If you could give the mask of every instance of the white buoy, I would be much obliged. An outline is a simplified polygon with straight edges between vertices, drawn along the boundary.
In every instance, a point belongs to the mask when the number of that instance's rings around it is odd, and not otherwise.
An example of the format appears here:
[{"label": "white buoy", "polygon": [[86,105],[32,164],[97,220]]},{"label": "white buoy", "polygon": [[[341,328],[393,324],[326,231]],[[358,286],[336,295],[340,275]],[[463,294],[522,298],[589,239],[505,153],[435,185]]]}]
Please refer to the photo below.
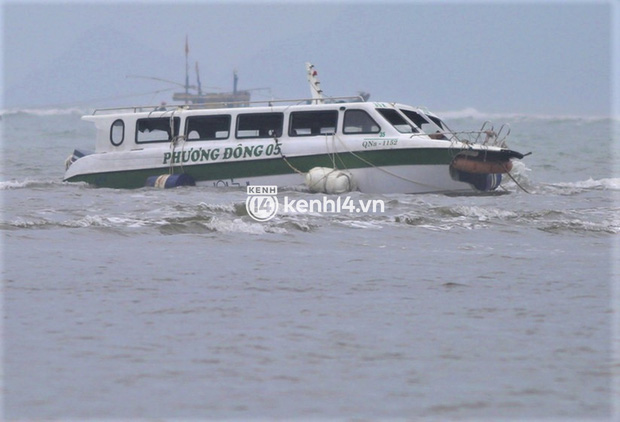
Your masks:
[{"label": "white buoy", "polygon": [[353,177],[351,173],[347,171],[323,167],[314,167],[306,175],[306,184],[311,192],[330,194],[342,194],[356,189]]},{"label": "white buoy", "polygon": [[305,182],[311,192],[325,192],[325,184],[327,177],[327,175],[334,170],[330,168],[320,167],[315,167],[310,170],[306,175]]}]

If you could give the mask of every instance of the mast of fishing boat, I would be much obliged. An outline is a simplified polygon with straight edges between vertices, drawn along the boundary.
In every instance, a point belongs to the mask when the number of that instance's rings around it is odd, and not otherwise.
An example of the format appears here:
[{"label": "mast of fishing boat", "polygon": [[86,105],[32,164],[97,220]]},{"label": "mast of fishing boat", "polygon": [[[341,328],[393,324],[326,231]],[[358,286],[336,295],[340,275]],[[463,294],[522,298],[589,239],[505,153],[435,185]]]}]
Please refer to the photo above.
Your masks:
[{"label": "mast of fishing boat", "polygon": [[197,84],[198,96],[202,96],[201,84],[199,72],[199,66],[198,62],[195,62],[196,76],[197,80]]},{"label": "mast of fishing boat", "polygon": [[318,73],[314,67],[314,65],[306,61],[307,78],[310,85],[311,95],[312,95],[313,103],[318,104],[324,104],[323,96],[323,92],[320,86],[320,82],[318,79]]},{"label": "mast of fishing boat", "polygon": [[189,92],[189,65],[188,56],[189,52],[188,37],[186,33],[185,51],[186,67],[186,71],[185,92],[185,104],[188,104]]}]

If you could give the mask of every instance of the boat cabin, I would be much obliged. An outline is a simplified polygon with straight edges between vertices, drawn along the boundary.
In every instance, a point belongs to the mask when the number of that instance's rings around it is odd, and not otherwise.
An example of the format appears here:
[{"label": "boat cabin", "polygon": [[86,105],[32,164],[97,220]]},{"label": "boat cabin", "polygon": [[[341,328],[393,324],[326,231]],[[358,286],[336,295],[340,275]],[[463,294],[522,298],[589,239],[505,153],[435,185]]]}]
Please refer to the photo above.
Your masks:
[{"label": "boat cabin", "polygon": [[[200,108],[195,106],[141,107],[117,109],[99,109],[82,119],[94,122],[97,130],[95,153],[140,150],[161,146],[181,138],[187,142],[204,141],[228,141],[235,144],[245,140],[268,138],[288,139],[318,137],[323,139],[327,136],[336,135],[344,137],[358,135],[396,136],[406,134],[417,135],[434,139],[446,139],[445,134],[450,132],[440,119],[427,111],[409,106],[392,103],[350,101],[318,104],[307,104],[233,108]],[[435,136],[438,131],[442,137]]]}]

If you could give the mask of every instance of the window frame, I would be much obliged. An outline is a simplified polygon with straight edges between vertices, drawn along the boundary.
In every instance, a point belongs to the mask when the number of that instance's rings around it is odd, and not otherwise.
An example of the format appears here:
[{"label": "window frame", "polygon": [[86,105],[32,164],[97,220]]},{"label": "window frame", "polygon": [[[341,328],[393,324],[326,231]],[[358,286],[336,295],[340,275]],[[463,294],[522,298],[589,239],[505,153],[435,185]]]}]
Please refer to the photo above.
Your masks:
[{"label": "window frame", "polygon": [[[195,115],[187,116],[185,120],[184,136],[186,140],[191,142],[202,141],[220,141],[228,140],[231,134],[232,116],[229,114],[215,114],[213,115]],[[217,138],[217,136],[212,138],[208,138],[190,139],[188,134],[190,134],[189,129],[190,120],[194,119],[196,120],[201,119],[218,118],[222,118],[222,117],[227,119],[227,124],[228,128],[226,137]],[[217,130],[215,133],[217,134]]]},{"label": "window frame", "polygon": [[[343,118],[343,134],[349,135],[372,134],[377,134],[381,132],[381,126],[375,121],[367,110],[359,108],[355,108],[353,109],[349,109],[345,110]],[[353,132],[347,131],[347,127],[346,123],[347,119],[347,114],[351,112],[361,112],[365,114],[374,124],[377,128],[377,131],[365,131]]]},{"label": "window frame", "polygon": [[[327,136],[336,134],[338,129],[338,122],[339,114],[338,110],[304,110],[302,111],[294,111],[290,113],[289,117],[289,121],[288,136],[291,137]],[[314,134],[311,126],[310,129],[311,129],[310,133],[304,134],[295,133],[294,130],[303,129],[301,128],[296,129],[293,127],[295,120],[298,116],[303,114],[308,115],[312,114],[316,115],[321,114],[327,115],[328,114],[333,115],[333,127],[333,131],[329,132],[321,132],[322,125],[319,125],[319,132]],[[331,128],[332,126],[325,126]],[[302,128],[306,130],[306,127]]]},{"label": "window frame", "polygon": [[[284,113],[280,112],[256,112],[252,113],[241,113],[237,115],[235,129],[235,139],[265,139],[277,137],[277,138],[282,137],[283,132],[284,120]],[[279,132],[277,127],[276,129],[276,133],[272,134],[268,133],[263,135],[260,134],[261,128],[256,129],[259,133],[258,135],[240,136],[240,131],[249,131],[254,129],[240,129],[241,125],[241,121],[249,116],[254,116],[258,118],[258,116],[267,116],[265,115],[276,116],[280,119],[279,126]],[[273,130],[272,128],[267,130]]]},{"label": "window frame", "polygon": [[429,118],[431,121],[441,129],[445,131],[448,130],[443,121],[439,118],[435,116],[433,116],[429,114],[425,114],[425,116]]},{"label": "window frame", "polygon": [[[376,111],[393,127],[400,133],[406,134],[410,134],[419,133],[419,129],[415,124],[409,123],[408,118],[403,117],[399,111],[395,109],[391,108],[376,108]],[[392,117],[399,117],[402,121],[402,124],[397,124],[392,121]],[[398,127],[403,125],[407,125],[412,131],[403,131]],[[394,116],[388,116],[389,112]]]},{"label": "window frame", "polygon": [[[426,124],[434,124],[426,118],[426,115],[415,110],[400,109],[403,114],[417,126],[420,130],[424,132],[424,130],[422,126]],[[412,115],[408,114],[410,113],[414,114]]]},{"label": "window frame", "polygon": [[174,133],[170,134],[166,131],[168,134],[168,139],[143,140],[139,140],[139,134],[144,132],[139,131],[140,121],[168,120],[168,128],[169,126],[170,117],[147,117],[145,118],[140,118],[136,120],[135,137],[135,144],[161,143],[166,142],[171,142],[174,137],[178,136],[180,128],[180,117],[173,117],[174,124],[173,131]]},{"label": "window frame", "polygon": [[[125,124],[123,120],[121,119],[117,119],[111,124],[110,129],[110,133],[109,138],[112,145],[116,147],[120,146],[124,141],[125,135]],[[117,125],[117,123],[120,123],[121,131],[120,141],[116,142],[115,143],[114,133],[114,129]]]},{"label": "window frame", "polygon": [[[443,122],[438,118],[419,111],[400,109],[402,113],[406,115],[408,119],[415,123],[424,134],[428,135],[431,139],[440,140],[449,140],[444,134],[449,131],[444,126]],[[430,125],[429,127],[425,127],[425,125]],[[419,121],[422,124],[418,124]],[[430,130],[428,130],[430,126]]]}]

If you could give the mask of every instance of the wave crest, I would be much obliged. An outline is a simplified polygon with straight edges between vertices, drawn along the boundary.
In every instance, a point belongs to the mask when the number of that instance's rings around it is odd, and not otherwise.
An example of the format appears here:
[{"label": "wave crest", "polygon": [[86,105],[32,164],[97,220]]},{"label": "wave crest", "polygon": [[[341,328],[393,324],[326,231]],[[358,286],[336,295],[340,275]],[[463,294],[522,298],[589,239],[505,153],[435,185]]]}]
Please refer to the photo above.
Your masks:
[{"label": "wave crest", "polygon": [[[0,191],[5,190],[12,190],[32,188],[50,188],[64,185],[68,185],[66,182],[49,180],[42,180],[26,179],[20,181],[18,180],[0,181]],[[78,184],[75,186],[82,186],[86,184]]]},{"label": "wave crest", "polygon": [[620,190],[620,178],[611,178],[595,179],[589,178],[589,179],[582,181],[562,183],[563,182],[550,184],[548,186],[567,189],[571,189],[572,188],[580,190]]},{"label": "wave crest", "polygon": [[620,121],[620,116],[602,115],[596,115],[592,116],[586,115],[562,115],[540,114],[531,114],[512,112],[504,112],[497,113],[481,111],[471,107],[458,110],[454,110],[438,111],[435,113],[443,119],[454,119],[497,120],[503,119],[512,120],[565,121],[585,121],[589,122],[604,121]]},{"label": "wave crest", "polygon": [[76,115],[80,116],[93,113],[91,108],[68,107],[66,108],[17,108],[0,110],[0,117],[23,116],[46,117],[51,116],[61,116]]}]

